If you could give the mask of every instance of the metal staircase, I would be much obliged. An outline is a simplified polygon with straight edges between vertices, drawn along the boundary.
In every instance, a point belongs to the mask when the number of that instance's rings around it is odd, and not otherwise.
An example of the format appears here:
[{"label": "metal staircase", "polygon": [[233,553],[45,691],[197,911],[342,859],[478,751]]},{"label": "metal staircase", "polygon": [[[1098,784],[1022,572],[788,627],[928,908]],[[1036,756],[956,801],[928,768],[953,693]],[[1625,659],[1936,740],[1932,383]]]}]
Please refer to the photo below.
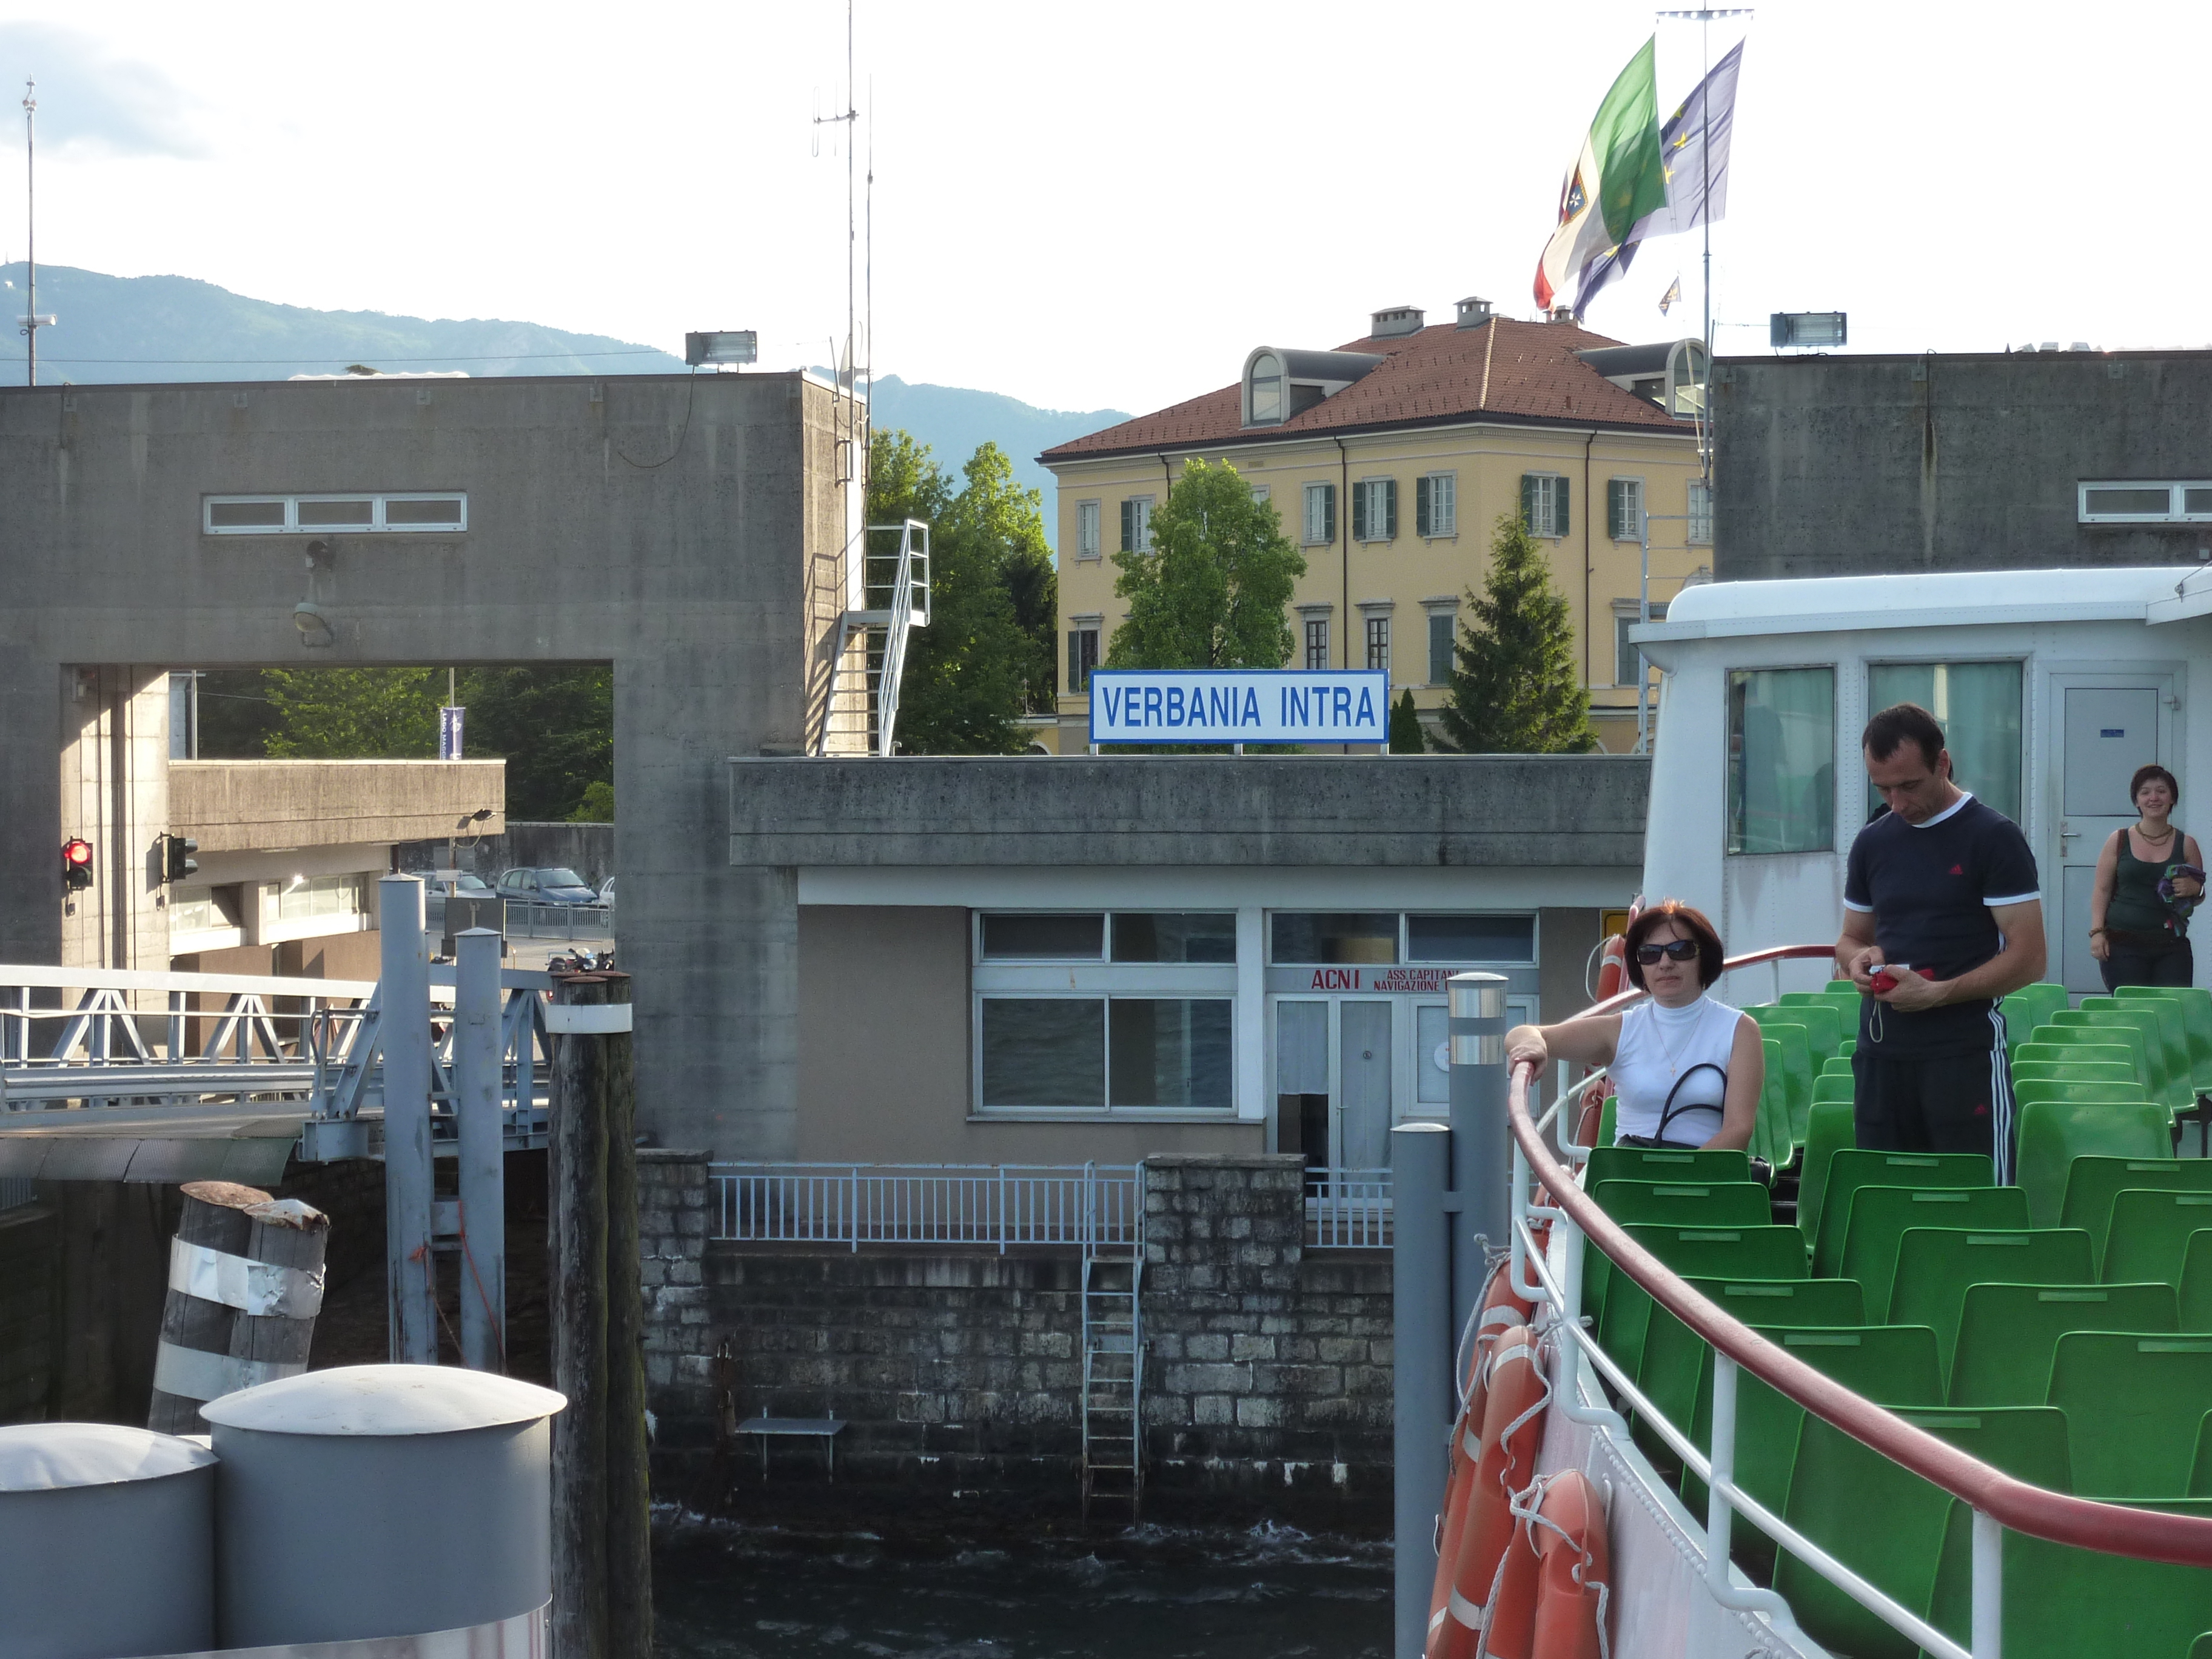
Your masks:
[{"label": "metal staircase", "polygon": [[[870,608],[844,611],[841,617],[815,753],[892,754],[904,659],[912,629],[927,626],[930,619],[930,526],[908,519],[900,525],[867,526],[862,534],[864,591]],[[897,534],[896,550],[879,553],[870,550],[878,534]]]},{"label": "metal staircase", "polygon": [[1142,1382],[1144,1346],[1141,1325],[1141,1283],[1144,1258],[1140,1206],[1122,1228],[1101,1227],[1095,1200],[1096,1189],[1086,1181],[1086,1205],[1081,1267],[1083,1459],[1081,1486],[1083,1518],[1087,1524],[1096,1510],[1133,1527],[1140,1518],[1142,1481]]}]

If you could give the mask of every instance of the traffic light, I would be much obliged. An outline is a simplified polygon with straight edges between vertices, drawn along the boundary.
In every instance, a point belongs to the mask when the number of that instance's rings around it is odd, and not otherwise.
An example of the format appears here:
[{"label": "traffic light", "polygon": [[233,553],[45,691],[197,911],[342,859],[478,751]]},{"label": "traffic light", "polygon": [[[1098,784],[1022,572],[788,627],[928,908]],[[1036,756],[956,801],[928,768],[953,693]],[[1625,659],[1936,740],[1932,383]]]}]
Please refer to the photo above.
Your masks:
[{"label": "traffic light", "polygon": [[171,833],[164,835],[165,866],[165,879],[172,884],[185,880],[198,870],[198,861],[191,855],[198,850],[197,840]]},{"label": "traffic light", "polygon": [[62,848],[63,873],[65,888],[74,890],[87,889],[94,884],[93,860],[94,849],[90,842],[80,837],[72,837],[64,842]]}]

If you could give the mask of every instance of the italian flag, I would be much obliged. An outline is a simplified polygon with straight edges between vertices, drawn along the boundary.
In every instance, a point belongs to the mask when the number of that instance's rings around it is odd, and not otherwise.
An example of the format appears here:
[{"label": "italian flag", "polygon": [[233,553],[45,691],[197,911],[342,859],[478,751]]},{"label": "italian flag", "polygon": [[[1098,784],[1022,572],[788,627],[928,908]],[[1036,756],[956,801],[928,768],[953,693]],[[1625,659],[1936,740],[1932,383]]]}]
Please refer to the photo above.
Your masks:
[{"label": "italian flag", "polygon": [[1563,183],[1557,228],[1541,256],[1533,289],[1539,308],[1550,312],[1558,296],[1587,264],[1623,242],[1640,219],[1667,204],[1666,185],[1656,116],[1655,36],[1631,59],[1607,94]]}]

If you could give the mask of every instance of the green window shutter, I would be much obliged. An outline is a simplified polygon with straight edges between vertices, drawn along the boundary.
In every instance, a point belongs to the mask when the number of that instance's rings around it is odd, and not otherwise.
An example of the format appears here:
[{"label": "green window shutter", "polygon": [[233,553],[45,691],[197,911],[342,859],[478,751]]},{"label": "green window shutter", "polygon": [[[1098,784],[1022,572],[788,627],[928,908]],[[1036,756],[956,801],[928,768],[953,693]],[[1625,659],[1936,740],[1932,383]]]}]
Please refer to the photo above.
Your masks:
[{"label": "green window shutter", "polygon": [[1368,504],[1369,489],[1364,483],[1352,487],[1352,540],[1363,541],[1367,540],[1369,526]]},{"label": "green window shutter", "polygon": [[1570,532],[1570,482],[1565,476],[1559,476],[1554,478],[1553,484],[1555,504],[1553,533],[1561,538],[1566,537]]},{"label": "green window shutter", "polygon": [[1625,505],[1625,491],[1623,481],[1616,479],[1607,482],[1608,520],[1608,534],[1611,539],[1624,539]]},{"label": "green window shutter", "polygon": [[1449,682],[1452,669],[1454,617],[1449,613],[1437,612],[1429,617],[1429,679],[1431,684],[1441,684]]},{"label": "green window shutter", "polygon": [[1337,534],[1337,487],[1334,484],[1325,484],[1323,488],[1325,526],[1324,540],[1334,542]]},{"label": "green window shutter", "polygon": [[1397,533],[1397,480],[1391,478],[1383,481],[1384,525],[1382,532],[1384,539],[1395,539]]},{"label": "green window shutter", "polygon": [[1534,532],[1534,507],[1536,490],[1536,481],[1534,475],[1523,473],[1521,478],[1521,514],[1524,526]]},{"label": "green window shutter", "polygon": [[1120,504],[1121,529],[1120,533],[1120,548],[1124,552],[1135,551],[1133,501],[1125,498]]},{"label": "green window shutter", "polygon": [[1415,534],[1425,538],[1432,533],[1431,481],[1428,476],[1423,476],[1416,479],[1416,520]]}]

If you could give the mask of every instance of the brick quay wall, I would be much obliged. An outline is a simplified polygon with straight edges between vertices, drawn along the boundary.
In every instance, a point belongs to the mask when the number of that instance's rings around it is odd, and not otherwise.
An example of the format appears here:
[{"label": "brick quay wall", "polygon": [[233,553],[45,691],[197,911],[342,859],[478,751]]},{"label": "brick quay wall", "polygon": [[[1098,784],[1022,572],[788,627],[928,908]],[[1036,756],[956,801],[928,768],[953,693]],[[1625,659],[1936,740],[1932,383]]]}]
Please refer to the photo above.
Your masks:
[{"label": "brick quay wall", "polygon": [[[738,1244],[711,1240],[714,1195],[709,1166],[697,1153],[642,1152],[640,1178],[647,1376],[661,1497],[769,1517],[866,1505],[887,1496],[1012,1517],[1073,1517],[1079,1507],[1082,1366],[1081,1258],[1074,1249]],[[1388,1523],[1391,1445],[1391,1275],[1388,1252],[1307,1249],[1300,1160],[1294,1156],[1175,1156],[1142,1165],[1146,1256],[1142,1305],[1146,1519],[1164,1522],[1279,1519],[1364,1529]],[[840,1419],[834,1486],[818,1441],[771,1442],[764,1476],[758,1439],[734,1432],[740,1421],[761,1416]]]}]

